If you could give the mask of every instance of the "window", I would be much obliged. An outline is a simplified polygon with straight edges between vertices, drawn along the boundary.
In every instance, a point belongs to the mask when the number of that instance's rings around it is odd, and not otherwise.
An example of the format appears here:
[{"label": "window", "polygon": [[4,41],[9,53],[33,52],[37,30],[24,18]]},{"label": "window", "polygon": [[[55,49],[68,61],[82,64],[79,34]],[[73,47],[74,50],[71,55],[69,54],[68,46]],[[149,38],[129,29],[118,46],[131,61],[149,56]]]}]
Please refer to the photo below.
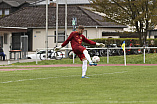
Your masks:
[{"label": "window", "polygon": [[[60,31],[59,33],[58,31],[58,43],[61,43],[65,41],[65,32],[64,31]],[[56,30],[55,32],[55,40],[54,38],[56,44]]]},{"label": "window", "polygon": [[0,44],[3,48],[3,36],[0,36]]},{"label": "window", "polygon": [[9,15],[10,11],[9,13],[9,9],[0,9],[0,16],[2,16]]},{"label": "window", "polygon": [[151,31],[151,35],[157,35],[157,31]]},{"label": "window", "polygon": [[0,9],[0,15],[2,15],[2,9]]},{"label": "window", "polygon": [[36,33],[41,33],[41,31],[36,31]]},{"label": "window", "polygon": [[83,35],[87,38],[88,38],[87,35],[87,30],[84,30]]},{"label": "window", "polygon": [[7,40],[8,34],[5,33],[4,36],[4,44],[7,44]]},{"label": "window", "polygon": [[53,0],[50,0],[50,2],[53,2]]},{"label": "window", "polygon": [[4,14],[5,15],[9,15],[9,9],[5,9]]}]

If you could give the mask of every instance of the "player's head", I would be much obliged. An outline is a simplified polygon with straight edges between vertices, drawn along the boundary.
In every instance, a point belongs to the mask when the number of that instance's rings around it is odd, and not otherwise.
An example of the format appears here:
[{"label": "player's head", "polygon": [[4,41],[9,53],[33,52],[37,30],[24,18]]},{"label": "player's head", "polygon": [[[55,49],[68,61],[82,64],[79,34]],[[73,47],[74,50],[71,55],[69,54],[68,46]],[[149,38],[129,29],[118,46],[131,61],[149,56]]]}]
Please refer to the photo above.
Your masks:
[{"label": "player's head", "polygon": [[83,34],[84,30],[84,26],[80,25],[79,25],[78,29],[78,33],[81,34]]}]

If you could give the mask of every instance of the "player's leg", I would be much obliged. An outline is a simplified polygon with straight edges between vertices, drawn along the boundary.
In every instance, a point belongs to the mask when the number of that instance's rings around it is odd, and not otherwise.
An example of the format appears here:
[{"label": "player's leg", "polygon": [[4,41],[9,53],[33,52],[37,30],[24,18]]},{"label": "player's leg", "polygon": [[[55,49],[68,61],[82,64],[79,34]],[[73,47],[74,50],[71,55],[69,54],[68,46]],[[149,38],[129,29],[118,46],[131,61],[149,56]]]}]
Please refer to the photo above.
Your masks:
[{"label": "player's leg", "polygon": [[87,50],[86,49],[83,51],[83,55],[84,54],[86,58],[89,62],[90,64],[92,61],[90,55],[89,55]]},{"label": "player's leg", "polygon": [[[83,54],[85,58],[89,61],[89,65],[92,66],[92,65],[96,66],[97,64],[92,62],[90,55],[89,56],[88,52],[85,47],[81,46],[80,46],[73,48],[74,53],[78,55],[79,56],[80,54],[81,57],[80,58],[81,60],[82,54]],[[82,57],[82,59],[83,59],[83,58]]]},{"label": "player's leg", "polygon": [[87,68],[87,61],[88,60],[84,59],[81,61],[83,62],[82,67],[82,78],[90,78],[86,76]]},{"label": "player's leg", "polygon": [[77,54],[77,55],[83,63],[82,66],[82,78],[90,78],[86,76],[87,68],[87,60],[84,55],[85,54]]},{"label": "player's leg", "polygon": [[88,61],[89,61],[89,65],[92,66],[92,65],[96,66],[97,64],[92,62],[90,55],[89,55],[87,50],[85,49],[83,52],[83,53]]}]

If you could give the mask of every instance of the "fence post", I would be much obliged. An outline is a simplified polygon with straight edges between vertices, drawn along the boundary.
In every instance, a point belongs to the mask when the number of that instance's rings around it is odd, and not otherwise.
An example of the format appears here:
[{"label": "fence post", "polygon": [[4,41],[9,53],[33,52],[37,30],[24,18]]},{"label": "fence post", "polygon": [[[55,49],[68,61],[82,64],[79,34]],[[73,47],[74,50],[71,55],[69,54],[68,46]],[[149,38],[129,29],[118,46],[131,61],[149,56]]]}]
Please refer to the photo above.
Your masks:
[{"label": "fence post", "polygon": [[36,51],[36,64],[38,64],[37,59],[37,48]]},{"label": "fence post", "polygon": [[17,53],[17,60],[19,64],[19,53]]},{"label": "fence post", "polygon": [[75,55],[73,51],[73,64],[74,64],[74,60],[75,56],[74,55]]},{"label": "fence post", "polygon": [[144,64],[145,62],[145,47],[144,49]]},{"label": "fence post", "polygon": [[109,63],[109,51],[107,47],[107,63]]}]

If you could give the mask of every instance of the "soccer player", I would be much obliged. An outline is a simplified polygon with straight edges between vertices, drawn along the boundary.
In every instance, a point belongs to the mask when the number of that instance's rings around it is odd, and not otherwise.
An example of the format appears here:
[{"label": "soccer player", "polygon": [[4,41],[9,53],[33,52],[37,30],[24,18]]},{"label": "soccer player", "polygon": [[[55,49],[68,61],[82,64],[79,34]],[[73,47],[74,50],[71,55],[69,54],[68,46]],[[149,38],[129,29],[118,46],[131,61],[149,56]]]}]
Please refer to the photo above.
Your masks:
[{"label": "soccer player", "polygon": [[87,60],[89,61],[89,65],[92,66],[92,65],[96,66],[97,64],[92,62],[90,55],[89,56],[88,52],[85,47],[82,46],[82,41],[89,44],[94,45],[101,46],[105,46],[105,44],[101,43],[97,43],[93,41],[89,40],[83,35],[82,35],[84,31],[84,26],[80,25],[78,28],[78,31],[76,31],[72,32],[68,38],[61,44],[63,45],[61,45],[55,49],[56,51],[67,45],[69,42],[69,41],[71,42],[71,46],[73,51],[80,59],[83,63],[82,68],[82,78],[90,78],[86,76],[87,66]]}]

